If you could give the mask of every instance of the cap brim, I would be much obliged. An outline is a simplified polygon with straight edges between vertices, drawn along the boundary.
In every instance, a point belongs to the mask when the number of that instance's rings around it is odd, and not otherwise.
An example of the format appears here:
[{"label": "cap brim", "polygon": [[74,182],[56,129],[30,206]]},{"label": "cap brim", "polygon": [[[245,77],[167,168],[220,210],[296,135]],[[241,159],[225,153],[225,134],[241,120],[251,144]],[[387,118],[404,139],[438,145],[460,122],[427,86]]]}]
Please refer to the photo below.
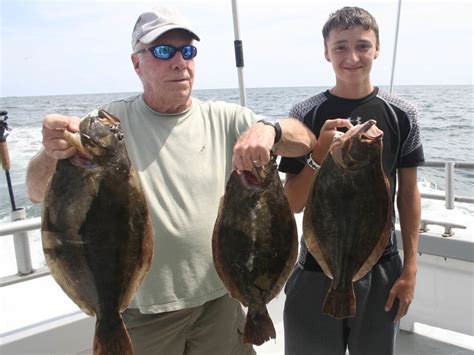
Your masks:
[{"label": "cap brim", "polygon": [[145,44],[149,44],[167,32],[168,32],[175,29],[181,29],[187,31],[188,31],[192,38],[200,42],[200,38],[193,31],[188,28],[182,26],[176,25],[164,25],[166,26],[161,26],[161,27],[151,31],[145,35],[146,36],[141,37],[139,41]]}]

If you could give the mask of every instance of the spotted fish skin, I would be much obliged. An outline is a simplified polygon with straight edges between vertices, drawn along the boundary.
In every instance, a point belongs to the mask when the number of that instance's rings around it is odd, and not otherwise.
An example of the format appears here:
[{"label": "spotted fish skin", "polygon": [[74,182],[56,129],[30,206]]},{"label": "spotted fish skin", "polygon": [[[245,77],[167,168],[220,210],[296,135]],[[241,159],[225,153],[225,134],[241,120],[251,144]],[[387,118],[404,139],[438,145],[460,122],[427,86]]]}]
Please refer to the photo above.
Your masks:
[{"label": "spotted fish skin", "polygon": [[306,245],[325,273],[332,281],[323,306],[323,313],[339,319],[354,317],[356,313],[356,304],[353,283],[366,275],[381,256],[388,242],[390,234],[392,209],[391,196],[388,180],[383,170],[381,157],[383,132],[376,127],[373,119],[354,127],[343,135],[336,138],[315,176],[304,213],[303,224],[303,231]]},{"label": "spotted fish skin", "polygon": [[279,293],[287,279],[296,261],[298,247],[296,224],[285,195],[276,167],[275,160],[271,162],[262,168],[256,168],[256,176],[249,172],[233,172],[227,182],[225,193],[220,206],[214,229],[212,242],[214,263],[220,277],[232,297],[240,301],[248,310],[243,339],[245,343],[260,345],[277,335],[265,305]]},{"label": "spotted fish skin", "polygon": [[82,156],[58,161],[56,171],[51,180],[43,204],[41,229],[44,255],[53,277],[69,297],[86,313],[97,317],[93,344],[94,354],[133,354],[133,348],[120,313],[127,307],[151,264],[153,247],[151,226],[146,203],[137,176],[128,159],[118,119],[104,111],[98,111],[95,116],[87,116],[80,121],[80,134],[65,134],[66,138],[77,146]]}]

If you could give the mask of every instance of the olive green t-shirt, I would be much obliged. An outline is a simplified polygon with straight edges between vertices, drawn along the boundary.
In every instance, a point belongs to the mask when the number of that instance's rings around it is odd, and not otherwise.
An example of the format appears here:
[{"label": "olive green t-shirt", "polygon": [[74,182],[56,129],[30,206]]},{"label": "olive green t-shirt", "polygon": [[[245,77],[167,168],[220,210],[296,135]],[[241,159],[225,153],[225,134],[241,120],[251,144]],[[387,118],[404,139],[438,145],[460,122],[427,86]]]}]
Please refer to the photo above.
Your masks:
[{"label": "olive green t-shirt", "polygon": [[212,254],[212,234],[220,199],[224,193],[226,181],[232,170],[232,153],[234,144],[241,133],[257,120],[258,116],[248,109],[238,105],[221,102],[204,102],[194,99],[190,108],[180,114],[161,114],[150,108],[144,101],[142,95],[132,97],[107,104],[103,108],[120,118],[130,160],[137,171],[144,191],[150,212],[154,237],[154,255],[151,268],[129,307],[139,309],[141,313],[157,313],[194,307],[224,295],[226,291],[214,268]]}]

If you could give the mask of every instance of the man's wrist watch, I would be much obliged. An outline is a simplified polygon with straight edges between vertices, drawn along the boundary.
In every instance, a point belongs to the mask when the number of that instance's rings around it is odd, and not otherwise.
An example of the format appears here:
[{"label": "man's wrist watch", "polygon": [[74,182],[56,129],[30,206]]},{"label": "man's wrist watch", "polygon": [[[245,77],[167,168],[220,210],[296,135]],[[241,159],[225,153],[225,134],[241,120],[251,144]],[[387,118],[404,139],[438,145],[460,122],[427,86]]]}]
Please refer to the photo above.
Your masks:
[{"label": "man's wrist watch", "polygon": [[306,163],[307,161],[308,166],[309,166],[314,170],[318,170],[321,166],[313,160],[311,153],[310,152],[307,156]]},{"label": "man's wrist watch", "polygon": [[275,135],[274,144],[278,143],[280,141],[282,134],[282,130],[280,125],[278,121],[273,122],[262,119],[260,120],[258,120],[257,123],[262,123],[273,127],[275,131]]}]

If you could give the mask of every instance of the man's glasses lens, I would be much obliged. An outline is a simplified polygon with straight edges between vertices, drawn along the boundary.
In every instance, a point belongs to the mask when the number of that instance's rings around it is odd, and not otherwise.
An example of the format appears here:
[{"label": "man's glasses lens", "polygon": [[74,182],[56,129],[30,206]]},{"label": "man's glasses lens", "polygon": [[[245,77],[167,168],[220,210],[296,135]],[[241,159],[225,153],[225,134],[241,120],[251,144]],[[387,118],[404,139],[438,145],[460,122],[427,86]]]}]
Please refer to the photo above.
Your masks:
[{"label": "man's glasses lens", "polygon": [[179,48],[174,47],[170,45],[157,45],[159,46],[150,47],[149,49],[154,56],[159,59],[170,59],[175,55],[177,51],[181,52],[183,59],[189,60],[195,57],[197,53],[197,48],[191,45],[186,45]]}]

